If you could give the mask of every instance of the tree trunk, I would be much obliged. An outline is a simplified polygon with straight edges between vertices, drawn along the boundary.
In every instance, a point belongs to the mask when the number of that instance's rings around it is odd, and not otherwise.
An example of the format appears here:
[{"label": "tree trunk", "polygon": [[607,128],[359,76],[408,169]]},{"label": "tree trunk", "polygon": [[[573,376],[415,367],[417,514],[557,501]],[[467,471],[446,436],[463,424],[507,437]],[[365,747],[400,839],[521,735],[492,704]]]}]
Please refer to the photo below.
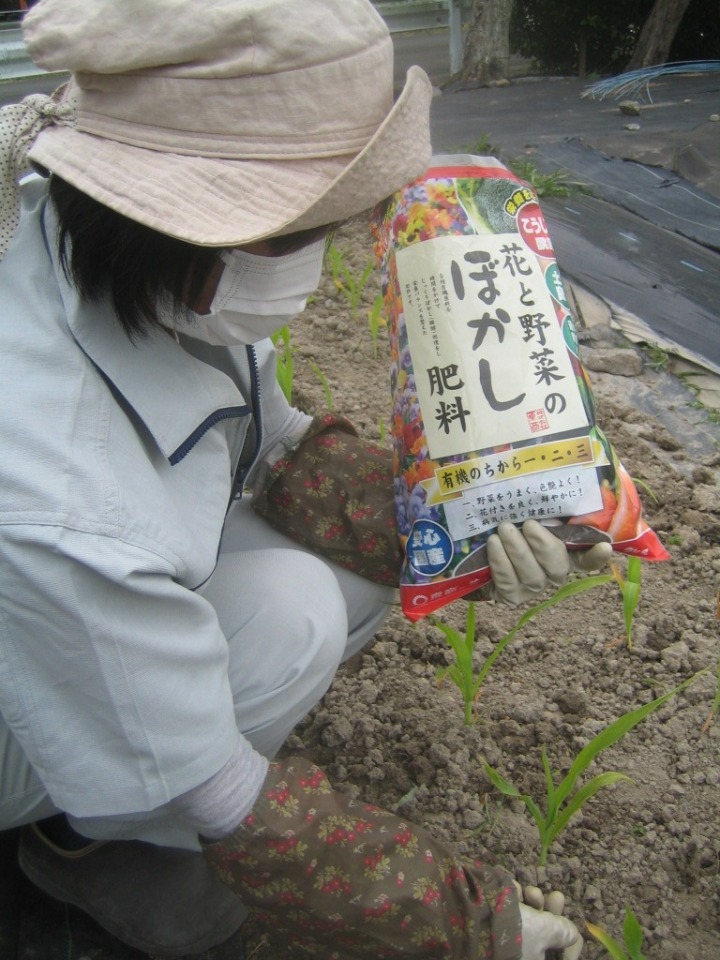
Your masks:
[{"label": "tree trunk", "polygon": [[470,21],[464,44],[463,56],[462,79],[467,82],[482,83],[507,78],[510,58],[509,31],[513,4],[513,0],[474,0]]},{"label": "tree trunk", "polygon": [[691,0],[656,0],[643,26],[635,49],[626,69],[629,71],[667,62],[671,46],[682,19]]}]

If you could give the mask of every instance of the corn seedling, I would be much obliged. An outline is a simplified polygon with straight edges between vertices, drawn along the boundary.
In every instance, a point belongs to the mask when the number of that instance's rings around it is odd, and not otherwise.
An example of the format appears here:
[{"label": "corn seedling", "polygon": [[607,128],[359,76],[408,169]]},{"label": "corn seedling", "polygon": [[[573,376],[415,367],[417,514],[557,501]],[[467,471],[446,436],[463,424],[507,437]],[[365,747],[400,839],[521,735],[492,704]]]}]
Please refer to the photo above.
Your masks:
[{"label": "corn seedling", "polygon": [[466,725],[474,724],[476,717],[476,703],[481,686],[495,661],[520,630],[537,614],[556,605],[569,597],[607,583],[614,578],[610,575],[595,575],[567,583],[546,600],[530,607],[520,618],[513,628],[500,639],[484,662],[476,677],[474,670],[475,628],[475,603],[469,602],[464,635],[450,625],[433,618],[430,622],[442,631],[455,655],[455,663],[438,671],[437,679],[440,683],[448,676],[461,692],[464,705],[464,721]]},{"label": "corn seedling", "polygon": [[588,931],[605,949],[612,960],[646,960],[645,955],[641,952],[643,937],[643,933],[640,925],[632,910],[626,907],[623,931],[624,945],[622,945],[614,938],[598,926],[586,921],[586,927]]},{"label": "corn seedling", "polygon": [[595,776],[573,794],[577,781],[602,752],[616,743],[644,719],[696,679],[699,674],[695,674],[670,691],[637,709],[626,713],[599,733],[579,752],[563,780],[557,786],[544,746],[541,753],[546,785],[545,812],[541,811],[537,803],[527,794],[523,794],[484,760],[483,764],[487,775],[495,787],[504,795],[522,801],[532,817],[538,829],[540,840],[539,866],[545,866],[550,846],[576,813],[601,789],[631,778],[619,772],[605,772]]},{"label": "corn seedling", "polygon": [[320,367],[311,360],[309,365],[320,381],[324,393],[326,406],[329,411],[333,411],[333,401],[331,389],[327,379]]},{"label": "corn seedling", "polygon": [[637,477],[632,477],[633,481],[635,485],[641,488],[657,503],[659,499],[650,486],[642,479]]},{"label": "corn seedling", "polygon": [[332,243],[326,253],[326,262],[329,267],[332,280],[337,290],[343,293],[350,307],[352,319],[356,317],[362,295],[363,290],[373,269],[373,264],[371,260],[360,275],[356,276],[349,267],[343,253]]},{"label": "corn seedling", "polygon": [[349,275],[346,294],[351,310],[351,317],[356,318],[363,291],[373,269],[373,263],[371,260],[357,278],[352,275]]},{"label": "corn seedling", "polygon": [[326,250],[325,255],[325,263],[329,269],[332,281],[337,290],[341,290],[344,273],[347,269],[345,262],[345,257],[342,251],[338,247],[331,243]]},{"label": "corn seedling", "polygon": [[[271,338],[276,350],[276,375],[278,383],[289,403],[293,403],[294,377],[295,368],[294,355],[295,351],[292,345],[289,326],[284,326],[271,336]],[[327,410],[333,410],[333,403],[331,391],[327,379],[318,365],[310,360],[310,366],[320,381],[324,392]]]},{"label": "corn seedling", "polygon": [[378,342],[379,330],[381,326],[385,326],[386,322],[383,316],[383,298],[381,294],[378,294],[375,299],[371,308],[368,312],[368,318],[370,331],[373,344],[375,360],[378,358]]},{"label": "corn seedling", "polygon": [[622,598],[626,645],[628,649],[632,649],[632,630],[634,618],[641,595],[641,560],[637,557],[628,557],[627,566],[627,574],[624,578],[617,565],[613,563],[609,564],[620,589]]},{"label": "corn seedling", "polygon": [[502,810],[498,804],[493,810],[489,798],[485,795],[483,802],[482,818],[480,824],[471,831],[470,836],[477,837],[483,835],[488,840],[494,837],[495,831],[500,820]]},{"label": "corn seedling", "polygon": [[396,813],[403,807],[412,802],[415,798],[419,788],[415,783],[410,789],[410,790],[403,795],[392,808],[392,812]]},{"label": "corn seedling", "polygon": [[291,334],[288,326],[284,326],[270,337],[276,349],[276,372],[277,380],[288,402],[292,403],[294,373],[294,350],[291,343]]}]

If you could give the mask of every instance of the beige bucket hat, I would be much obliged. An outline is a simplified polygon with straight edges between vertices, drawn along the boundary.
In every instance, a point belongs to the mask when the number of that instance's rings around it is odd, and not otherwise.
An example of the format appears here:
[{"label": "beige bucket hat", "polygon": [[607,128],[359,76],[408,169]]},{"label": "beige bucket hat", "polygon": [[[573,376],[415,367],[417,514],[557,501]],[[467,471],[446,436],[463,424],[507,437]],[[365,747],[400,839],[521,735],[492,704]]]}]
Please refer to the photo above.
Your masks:
[{"label": "beige bucket hat", "polygon": [[110,208],[157,231],[200,245],[228,246],[337,221],[363,211],[424,171],[430,159],[429,108],[432,93],[429,80],[419,67],[411,67],[401,96],[393,103],[393,45],[386,24],[367,0],[48,0],[41,0],[24,18],[24,37],[32,60],[49,71],[69,70],[72,76],[63,102],[73,104],[70,122],[60,109],[58,123],[49,118],[26,153],[29,160],[55,173]]}]

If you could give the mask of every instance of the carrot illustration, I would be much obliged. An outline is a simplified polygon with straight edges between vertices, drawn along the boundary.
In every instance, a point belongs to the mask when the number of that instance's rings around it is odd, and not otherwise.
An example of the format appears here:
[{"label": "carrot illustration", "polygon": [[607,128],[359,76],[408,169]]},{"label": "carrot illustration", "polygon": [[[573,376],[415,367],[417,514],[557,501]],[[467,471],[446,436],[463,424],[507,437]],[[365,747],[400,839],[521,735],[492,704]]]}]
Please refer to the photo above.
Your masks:
[{"label": "carrot illustration", "polygon": [[570,524],[581,525],[593,527],[603,532],[607,531],[617,507],[617,500],[608,480],[603,480],[600,487],[602,496],[603,506],[601,509],[593,512],[569,518],[567,522]]},{"label": "carrot illustration", "polygon": [[617,475],[619,481],[617,493],[618,501],[616,510],[607,530],[613,542],[622,542],[634,538],[637,534],[642,507],[640,499],[633,481],[621,463],[616,463]]}]

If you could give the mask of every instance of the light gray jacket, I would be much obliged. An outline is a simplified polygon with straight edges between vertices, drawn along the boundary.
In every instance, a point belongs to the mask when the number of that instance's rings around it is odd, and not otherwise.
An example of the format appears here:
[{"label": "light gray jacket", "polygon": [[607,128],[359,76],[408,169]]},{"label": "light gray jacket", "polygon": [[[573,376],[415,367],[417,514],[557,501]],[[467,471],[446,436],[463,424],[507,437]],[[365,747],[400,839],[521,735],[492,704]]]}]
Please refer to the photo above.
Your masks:
[{"label": "light gray jacket", "polygon": [[185,339],[179,344],[162,330],[132,344],[107,302],[82,303],[57,264],[54,213],[47,203],[45,181],[34,177],[24,184],[21,224],[0,269],[0,712],[59,807],[77,816],[98,816],[153,809],[208,779],[227,761],[239,741],[226,669],[228,649],[213,607],[194,590],[213,574],[227,505],[255,459],[275,444],[295,415],[276,383],[273,344],[224,349]]}]

